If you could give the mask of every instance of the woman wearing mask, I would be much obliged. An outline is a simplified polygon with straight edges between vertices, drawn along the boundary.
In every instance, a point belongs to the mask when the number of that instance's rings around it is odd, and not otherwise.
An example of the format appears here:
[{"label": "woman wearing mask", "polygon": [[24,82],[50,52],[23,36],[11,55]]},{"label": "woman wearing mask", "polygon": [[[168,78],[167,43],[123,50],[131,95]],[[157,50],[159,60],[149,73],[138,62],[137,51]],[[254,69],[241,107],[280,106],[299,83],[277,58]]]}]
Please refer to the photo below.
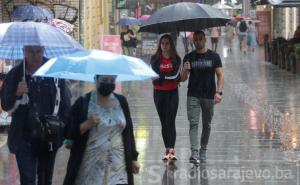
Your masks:
[{"label": "woman wearing mask", "polygon": [[177,160],[174,149],[176,138],[176,132],[175,121],[177,113],[179,97],[178,96],[178,87],[180,78],[181,64],[181,60],[176,51],[174,43],[171,36],[166,34],[160,38],[157,51],[151,58],[151,65],[153,70],[158,74],[159,74],[159,78],[153,80],[154,92],[154,101],[160,120],[162,128],[162,135],[165,147],[165,151],[164,153],[163,160]]},{"label": "woman wearing mask", "polygon": [[73,141],[65,179],[63,185],[88,185],[111,184],[119,185],[123,184],[134,185],[133,173],[138,173],[139,169],[139,165],[137,161],[138,153],[136,149],[131,118],[127,101],[125,97],[114,93],[116,76],[108,75],[100,75],[95,77],[95,83],[97,89],[76,100],[71,109],[71,115],[69,120],[71,132],[70,136]]}]

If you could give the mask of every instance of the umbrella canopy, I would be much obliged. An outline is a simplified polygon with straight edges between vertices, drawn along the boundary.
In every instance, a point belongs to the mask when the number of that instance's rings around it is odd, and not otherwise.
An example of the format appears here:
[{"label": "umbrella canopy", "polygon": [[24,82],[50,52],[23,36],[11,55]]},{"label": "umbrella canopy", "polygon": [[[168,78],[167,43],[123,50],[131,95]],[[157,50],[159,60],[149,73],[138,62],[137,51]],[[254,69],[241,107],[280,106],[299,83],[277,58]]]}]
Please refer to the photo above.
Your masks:
[{"label": "umbrella canopy", "polygon": [[74,25],[73,25],[66,21],[59,19],[47,19],[45,23],[49,24],[50,25],[58,28],[67,33],[71,33],[73,31]]},{"label": "umbrella canopy", "polygon": [[11,23],[6,23],[0,24],[0,59],[7,59],[11,60],[22,59],[24,58],[23,53],[23,47],[27,45],[33,45],[44,46],[45,50],[45,57],[51,58],[74,52],[83,49],[81,45],[70,36],[62,31],[56,28],[49,25],[43,23],[29,22],[13,22]]},{"label": "umbrella canopy", "polygon": [[151,15],[142,15],[139,19],[139,20],[144,21],[148,20]]},{"label": "umbrella canopy", "polygon": [[53,18],[52,14],[47,10],[39,6],[29,5],[18,5],[20,6],[15,6],[12,13],[12,19],[15,20],[23,21],[26,20],[34,20],[32,21],[38,20],[49,19]]},{"label": "umbrella canopy", "polygon": [[133,17],[129,17],[125,18],[121,18],[118,23],[118,24],[123,26],[134,25],[140,25],[141,23],[141,21]]},{"label": "umbrella canopy", "polygon": [[157,77],[157,74],[145,63],[140,59],[123,55],[116,54],[111,52],[100,50],[93,50],[89,51],[81,51],[68,55],[52,59],[45,63],[34,75],[37,76],[51,77],[58,78],[76,80],[91,82],[94,82],[94,75],[117,75],[117,81],[145,80],[153,77]]},{"label": "umbrella canopy", "polygon": [[211,6],[218,9],[222,9],[227,10],[232,9],[234,8],[230,6],[222,3],[220,2],[217,3]]},{"label": "umbrella canopy", "polygon": [[141,23],[142,24],[148,20],[151,15],[143,15],[138,19]]},{"label": "umbrella canopy", "polygon": [[224,26],[229,20],[230,22],[230,17],[225,14],[219,10],[210,6],[210,5],[196,3],[186,2],[181,2],[183,3],[178,3],[164,7],[158,10],[152,15],[150,17],[140,28],[140,32],[148,32],[162,34],[160,33],[172,32],[177,31],[175,32],[186,31],[194,31],[212,27],[220,26]]}]

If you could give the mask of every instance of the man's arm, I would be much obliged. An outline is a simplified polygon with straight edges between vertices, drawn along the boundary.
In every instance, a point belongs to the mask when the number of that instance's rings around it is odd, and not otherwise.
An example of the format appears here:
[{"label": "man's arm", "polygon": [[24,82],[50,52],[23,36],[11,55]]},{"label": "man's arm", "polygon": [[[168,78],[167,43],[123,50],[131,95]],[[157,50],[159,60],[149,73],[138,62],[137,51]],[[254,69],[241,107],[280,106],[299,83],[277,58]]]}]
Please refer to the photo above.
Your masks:
[{"label": "man's arm", "polygon": [[224,84],[224,72],[222,67],[219,67],[215,69],[215,72],[217,76],[217,86],[216,91],[218,92],[222,92]]},{"label": "man's arm", "polygon": [[214,96],[214,100],[215,104],[220,103],[222,99],[222,91],[224,84],[224,78],[223,71],[222,67],[219,67],[215,69],[215,70],[217,77],[217,87],[216,91],[217,91]]},{"label": "man's arm", "polygon": [[6,76],[4,81],[3,84],[1,92],[1,105],[3,110],[8,111],[9,111],[14,108],[16,101],[17,100],[21,98],[23,94],[28,92],[28,88],[26,83],[27,82],[23,81],[18,82],[19,79],[17,78],[16,73],[16,69],[12,69]]}]

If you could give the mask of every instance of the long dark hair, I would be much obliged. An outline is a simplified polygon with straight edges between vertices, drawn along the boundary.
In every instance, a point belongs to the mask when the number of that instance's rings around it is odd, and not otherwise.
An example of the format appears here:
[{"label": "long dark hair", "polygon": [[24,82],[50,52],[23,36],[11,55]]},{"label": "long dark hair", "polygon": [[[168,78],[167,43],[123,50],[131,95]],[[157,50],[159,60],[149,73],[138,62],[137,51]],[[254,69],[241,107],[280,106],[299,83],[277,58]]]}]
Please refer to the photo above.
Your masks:
[{"label": "long dark hair", "polygon": [[177,56],[178,56],[174,42],[171,36],[172,35],[166,34],[165,34],[162,36],[161,37],[159,41],[156,53],[155,54],[157,58],[158,56],[159,60],[162,56],[161,43],[163,39],[167,39],[169,41],[170,45],[170,57],[172,60],[176,60]]}]

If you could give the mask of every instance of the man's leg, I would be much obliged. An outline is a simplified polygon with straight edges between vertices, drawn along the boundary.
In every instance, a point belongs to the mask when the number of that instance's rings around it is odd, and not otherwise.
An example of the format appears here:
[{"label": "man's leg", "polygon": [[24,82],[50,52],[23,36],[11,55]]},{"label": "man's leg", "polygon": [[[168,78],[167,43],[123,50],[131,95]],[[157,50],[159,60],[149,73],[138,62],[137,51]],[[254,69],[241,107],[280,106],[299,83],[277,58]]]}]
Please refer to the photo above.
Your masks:
[{"label": "man's leg", "polygon": [[51,185],[52,183],[52,179],[54,167],[56,152],[57,152],[56,148],[55,150],[50,152],[46,143],[45,142],[45,146],[42,149],[39,155],[38,172],[38,185]]},{"label": "man's leg", "polygon": [[134,48],[132,47],[128,47],[128,51],[129,55],[128,53],[129,56],[134,56]]},{"label": "man's leg", "polygon": [[202,131],[201,140],[200,159],[203,160],[207,159],[206,158],[206,153],[207,145],[208,143],[211,130],[211,122],[213,117],[214,111],[214,100],[212,99],[200,99],[200,103],[202,111],[202,123],[203,127]]},{"label": "man's leg", "polygon": [[187,98],[187,113],[188,119],[190,123],[190,128],[189,132],[190,140],[191,150],[192,156],[191,154],[190,162],[194,163],[198,162],[198,150],[199,144],[198,129],[200,113],[200,103],[198,98],[189,96]]},{"label": "man's leg", "polygon": [[122,47],[123,51],[123,55],[127,55],[128,57],[129,54],[128,47],[124,46]]},{"label": "man's leg", "polygon": [[17,152],[16,151],[16,156],[17,164],[19,169],[20,179],[20,184],[23,185],[36,185],[36,181],[37,163],[37,155],[31,144],[27,142],[22,143],[24,144],[20,144],[20,145]]}]

